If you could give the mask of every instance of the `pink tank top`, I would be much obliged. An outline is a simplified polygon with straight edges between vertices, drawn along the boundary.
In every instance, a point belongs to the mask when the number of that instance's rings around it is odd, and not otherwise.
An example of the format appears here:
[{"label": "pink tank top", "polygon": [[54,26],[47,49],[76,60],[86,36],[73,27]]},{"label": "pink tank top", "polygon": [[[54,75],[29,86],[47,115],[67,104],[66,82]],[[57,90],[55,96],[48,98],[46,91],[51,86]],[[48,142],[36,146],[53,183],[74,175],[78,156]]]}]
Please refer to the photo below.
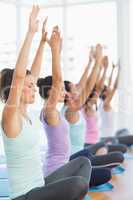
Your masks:
[{"label": "pink tank top", "polygon": [[94,144],[98,142],[99,140],[99,134],[100,134],[98,129],[98,125],[97,122],[98,124],[97,114],[96,114],[89,116],[84,113],[86,124],[86,128],[85,139],[85,143],[90,144]]}]

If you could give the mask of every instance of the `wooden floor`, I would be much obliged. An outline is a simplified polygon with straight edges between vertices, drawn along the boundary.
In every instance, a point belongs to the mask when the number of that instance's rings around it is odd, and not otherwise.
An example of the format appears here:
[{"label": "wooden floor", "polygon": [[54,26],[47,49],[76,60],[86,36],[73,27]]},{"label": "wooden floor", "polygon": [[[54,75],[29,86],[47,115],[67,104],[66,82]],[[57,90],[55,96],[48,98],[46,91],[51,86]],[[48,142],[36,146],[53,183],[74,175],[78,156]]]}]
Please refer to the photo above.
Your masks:
[{"label": "wooden floor", "polygon": [[107,192],[89,193],[88,193],[90,197],[92,197],[93,200],[133,200],[133,158],[132,160],[128,159],[130,160],[125,160],[124,165],[125,169],[126,169],[124,173],[122,174],[116,175],[112,178],[111,182],[114,186],[114,189],[111,191]]}]

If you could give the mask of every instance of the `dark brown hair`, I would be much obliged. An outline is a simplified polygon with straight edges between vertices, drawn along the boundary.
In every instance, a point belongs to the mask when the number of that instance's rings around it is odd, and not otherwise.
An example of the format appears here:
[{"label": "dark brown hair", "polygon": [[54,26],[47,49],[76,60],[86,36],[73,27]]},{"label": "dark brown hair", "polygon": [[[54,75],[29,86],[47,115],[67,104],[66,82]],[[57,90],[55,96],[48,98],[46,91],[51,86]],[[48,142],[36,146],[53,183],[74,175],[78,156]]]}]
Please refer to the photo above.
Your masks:
[{"label": "dark brown hair", "polygon": [[[0,97],[1,101],[5,103],[7,100],[9,96],[11,86],[13,77],[14,69],[7,68],[3,69],[0,73]],[[30,75],[31,73],[28,69],[26,72],[26,75]]]}]

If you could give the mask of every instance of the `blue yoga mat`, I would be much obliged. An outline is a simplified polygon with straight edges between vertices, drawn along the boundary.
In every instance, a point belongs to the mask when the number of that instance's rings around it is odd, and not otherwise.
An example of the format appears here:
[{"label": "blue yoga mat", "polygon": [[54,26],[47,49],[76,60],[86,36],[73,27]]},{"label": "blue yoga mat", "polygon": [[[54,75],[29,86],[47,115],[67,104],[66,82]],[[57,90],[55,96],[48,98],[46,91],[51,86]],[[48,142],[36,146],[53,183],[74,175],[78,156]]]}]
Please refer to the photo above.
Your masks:
[{"label": "blue yoga mat", "polygon": [[125,159],[133,159],[133,154],[131,153],[125,153],[124,155]]},{"label": "blue yoga mat", "polygon": [[83,200],[92,200],[92,198],[87,195],[86,195]]},{"label": "blue yoga mat", "polygon": [[[8,179],[0,179],[0,198],[5,197],[9,197],[9,190],[10,192],[9,187]],[[2,200],[3,200],[3,199],[2,198]]]},{"label": "blue yoga mat", "polygon": [[8,179],[8,175],[6,165],[0,165],[0,179]]},{"label": "blue yoga mat", "polygon": [[88,192],[99,192],[110,191],[115,187],[110,183],[106,183],[98,186],[92,187],[91,187]]},{"label": "blue yoga mat", "polygon": [[112,175],[120,174],[124,173],[125,169],[125,168],[121,166],[118,166],[114,168],[111,170]]},{"label": "blue yoga mat", "polygon": [[12,200],[8,197],[0,197],[0,200]]},{"label": "blue yoga mat", "polygon": [[128,148],[132,150],[133,150],[133,144],[131,145],[129,145]]}]

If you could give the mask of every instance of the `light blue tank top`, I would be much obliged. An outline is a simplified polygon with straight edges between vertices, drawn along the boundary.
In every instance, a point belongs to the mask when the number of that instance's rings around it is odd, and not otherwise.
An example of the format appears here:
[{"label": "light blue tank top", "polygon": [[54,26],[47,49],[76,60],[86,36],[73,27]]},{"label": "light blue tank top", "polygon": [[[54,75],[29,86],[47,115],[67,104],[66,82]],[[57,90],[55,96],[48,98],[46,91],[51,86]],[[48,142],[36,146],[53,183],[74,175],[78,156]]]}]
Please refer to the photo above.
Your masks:
[{"label": "light blue tank top", "polygon": [[[73,124],[69,123],[69,129],[71,144],[71,154],[73,154],[83,149],[85,141],[86,124],[86,123],[82,112],[83,111],[78,111],[79,113],[79,120],[75,123]],[[65,105],[62,110],[62,111],[65,115],[65,111],[67,110],[67,108]]]},{"label": "light blue tank top", "polygon": [[36,121],[40,119],[36,117],[36,119],[32,120],[32,125],[26,120],[24,118],[23,123],[23,127],[20,134],[15,138],[8,138],[4,133],[2,129],[2,132],[3,138],[6,157],[8,171],[10,188],[11,192],[10,193],[10,198],[12,199],[20,196],[25,194],[31,190],[35,188],[44,186],[44,181],[42,169],[42,167],[40,149],[41,134],[37,131],[36,122]]}]

